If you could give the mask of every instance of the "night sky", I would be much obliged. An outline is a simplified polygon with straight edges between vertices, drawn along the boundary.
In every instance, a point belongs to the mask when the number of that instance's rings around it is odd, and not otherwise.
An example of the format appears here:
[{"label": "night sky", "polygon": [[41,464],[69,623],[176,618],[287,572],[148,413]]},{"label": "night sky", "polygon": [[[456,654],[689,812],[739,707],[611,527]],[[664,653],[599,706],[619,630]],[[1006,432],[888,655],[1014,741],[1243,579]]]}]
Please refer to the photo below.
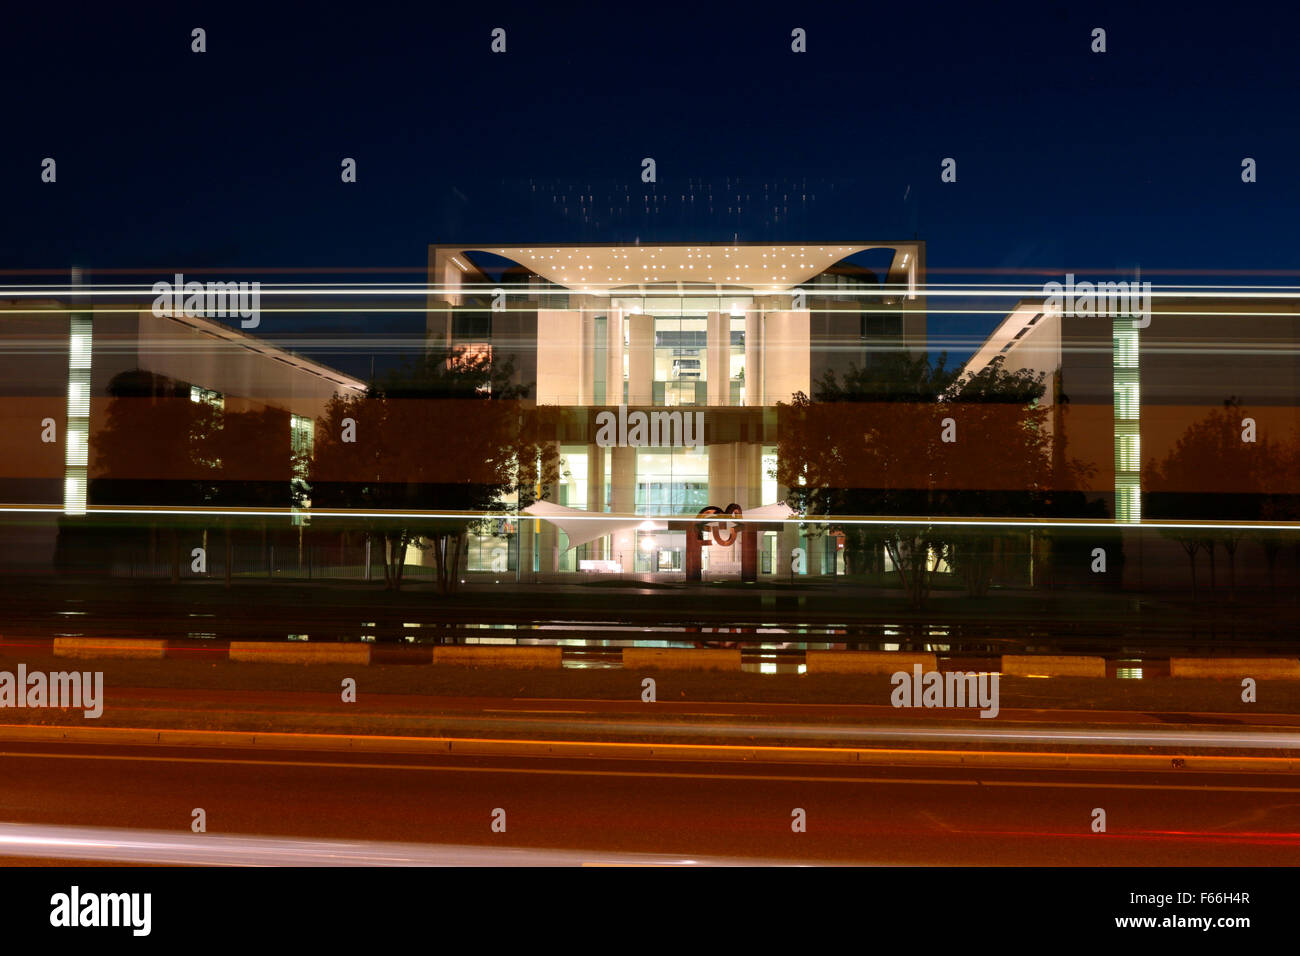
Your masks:
[{"label": "night sky", "polygon": [[[931,282],[1045,281],[1065,274],[1141,270],[1154,281],[1295,283],[1300,176],[1296,15],[1253,5],[1130,7],[1134,4],[645,4],[563,4],[296,5],[293,10],[223,4],[133,10],[28,4],[5,13],[0,52],[6,107],[0,266],[9,282],[76,263],[115,281],[151,281],[185,269],[222,269],[272,281],[285,275],[257,270],[379,269],[396,279],[420,281],[429,243],[867,240],[914,237],[927,240]],[[422,327],[422,319],[280,318],[285,331],[369,333]],[[931,318],[932,344],[976,343],[997,318]],[[340,183],[341,158],[357,159],[358,183]],[[808,53],[790,52],[792,28],[807,29]],[[940,161],[956,158],[958,182],[940,183]],[[507,29],[507,53],[490,53],[492,28]],[[207,53],[191,53],[190,30],[207,29]],[[641,159],[656,159],[658,183],[641,183]],[[1241,182],[1242,158],[1258,161],[1258,183]],[[1107,53],[1090,52],[1092,28],[1106,28]],[[58,182],[41,183],[41,160],[56,158]],[[341,271],[319,281],[356,279],[360,273]]]}]

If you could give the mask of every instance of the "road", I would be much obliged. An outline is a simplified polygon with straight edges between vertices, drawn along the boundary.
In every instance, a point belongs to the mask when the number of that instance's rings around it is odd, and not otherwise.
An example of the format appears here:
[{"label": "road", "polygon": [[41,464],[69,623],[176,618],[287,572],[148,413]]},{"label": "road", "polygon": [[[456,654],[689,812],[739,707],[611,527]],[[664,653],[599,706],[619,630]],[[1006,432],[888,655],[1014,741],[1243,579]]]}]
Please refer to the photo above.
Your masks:
[{"label": "road", "polygon": [[[6,742],[0,746],[0,849],[8,863],[31,856],[166,862],[313,862],[312,853],[334,862],[591,863],[662,861],[970,865],[1293,865],[1300,857],[1300,779],[1291,774],[1211,774],[829,766],[513,756],[500,758]],[[69,834],[53,827],[114,828],[77,847],[61,843]],[[207,833],[191,833],[194,808],[205,810]],[[791,830],[796,807],[806,812],[807,832]],[[1095,809],[1106,811],[1106,832],[1092,832]],[[492,831],[493,812],[505,810],[505,833]],[[230,841],[235,835],[291,839]],[[349,846],[321,847],[321,841],[345,841]]]}]

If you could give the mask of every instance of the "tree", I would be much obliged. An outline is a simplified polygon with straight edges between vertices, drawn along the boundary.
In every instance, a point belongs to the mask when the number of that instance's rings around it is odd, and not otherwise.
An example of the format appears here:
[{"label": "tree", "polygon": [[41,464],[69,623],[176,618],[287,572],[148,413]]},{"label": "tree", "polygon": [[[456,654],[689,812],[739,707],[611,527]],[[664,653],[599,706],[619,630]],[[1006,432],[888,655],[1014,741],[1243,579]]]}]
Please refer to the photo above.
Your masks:
[{"label": "tree", "polygon": [[1250,442],[1243,440],[1243,420],[1247,416],[1237,398],[1229,397],[1221,406],[1189,426],[1166,457],[1145,469],[1143,513],[1150,518],[1202,523],[1223,522],[1221,528],[1169,529],[1161,533],[1179,543],[1189,557],[1193,597],[1197,596],[1196,557],[1201,548],[1208,552],[1212,592],[1216,587],[1215,547],[1222,545],[1229,561],[1229,591],[1235,600],[1237,550],[1244,535],[1242,523],[1263,518],[1268,511],[1283,511],[1289,505],[1285,498],[1265,496],[1265,487],[1284,488],[1288,454],[1279,443],[1268,438]]},{"label": "tree", "polygon": [[830,531],[844,534],[850,572],[864,569],[863,557],[887,549],[913,602],[921,602],[929,587],[928,559],[935,543],[935,528],[923,525],[866,525],[834,520],[854,516],[902,516],[930,514],[931,492],[928,476],[917,475],[914,465],[931,461],[930,437],[937,439],[935,406],[956,377],[946,366],[946,356],[933,365],[926,356],[915,358],[903,351],[885,352],[870,366],[852,365],[842,380],[829,371],[818,384],[814,400],[799,392],[791,403],[778,405],[781,418],[777,479],[789,489],[790,504],[810,519],[824,519]]},{"label": "tree", "polygon": [[[939,560],[951,559],[961,570],[973,594],[983,594],[989,583],[994,533],[926,519],[1023,515],[1032,513],[1051,480],[1050,438],[1044,427],[1046,412],[1036,406],[1045,390],[1044,374],[1005,371],[999,357],[977,375],[948,370],[945,355],[936,361],[899,351],[884,354],[869,367],[852,366],[842,380],[829,373],[819,384],[813,401],[800,392],[790,404],[782,404],[777,479],[790,489],[791,504],[811,519],[820,518],[860,549],[887,551],[913,604],[919,607],[928,595]],[[912,518],[909,522],[862,525],[840,520],[848,516]]]},{"label": "tree", "polygon": [[[206,443],[214,460],[214,472],[206,503],[213,508],[224,509],[248,508],[261,510],[286,509],[302,504],[302,494],[293,482],[301,463],[295,460],[292,446],[290,412],[268,406],[260,409],[241,412],[223,412],[220,417],[220,426]],[[225,557],[224,568],[225,586],[230,587],[233,561],[233,532],[242,523],[237,516],[225,515],[218,522],[224,531]],[[268,519],[259,516],[256,520],[264,535]]]},{"label": "tree", "polygon": [[541,484],[555,481],[558,455],[553,441],[548,441],[547,413],[522,403],[531,386],[510,384],[514,374],[512,362],[493,362],[491,354],[439,347],[371,386],[364,396],[333,399],[320,422],[310,484],[313,507],[380,511],[363,522],[367,533],[383,542],[386,588],[400,590],[406,550],[410,544],[433,551],[438,593],[455,592],[467,532],[484,527],[489,520],[532,503]]},{"label": "tree", "polygon": [[[1300,442],[1294,434],[1288,443],[1270,442],[1263,448],[1257,473],[1260,495],[1259,519],[1271,523],[1295,522],[1300,520],[1300,497],[1292,492],[1294,477],[1300,473]],[[1270,592],[1276,598],[1276,565],[1282,539],[1276,531],[1263,531],[1261,541],[1268,568]]]},{"label": "tree", "polygon": [[[105,426],[92,439],[97,475],[88,488],[88,498],[93,504],[166,508],[201,507],[209,500],[216,471],[213,440],[220,428],[220,410],[207,403],[191,401],[189,385],[154,373],[138,369],[117,375],[107,388],[111,398],[107,409]],[[172,583],[180,581],[180,529],[187,526],[200,527],[203,520],[173,516],[167,523]],[[148,522],[151,542],[158,527],[153,517]]]},{"label": "tree", "polygon": [[[957,441],[949,446],[946,463],[949,513],[966,517],[1033,517],[1042,509],[1043,501],[1052,488],[1052,441],[1047,427],[1048,411],[1039,404],[1046,390],[1046,373],[1026,370],[1006,371],[1000,355],[977,373],[966,374],[948,389],[946,410],[960,430]],[[998,539],[1016,538],[1027,541],[1027,533],[1010,536],[986,526],[973,525],[951,529],[948,551],[950,562],[973,596],[984,596],[991,585],[995,547]]]}]

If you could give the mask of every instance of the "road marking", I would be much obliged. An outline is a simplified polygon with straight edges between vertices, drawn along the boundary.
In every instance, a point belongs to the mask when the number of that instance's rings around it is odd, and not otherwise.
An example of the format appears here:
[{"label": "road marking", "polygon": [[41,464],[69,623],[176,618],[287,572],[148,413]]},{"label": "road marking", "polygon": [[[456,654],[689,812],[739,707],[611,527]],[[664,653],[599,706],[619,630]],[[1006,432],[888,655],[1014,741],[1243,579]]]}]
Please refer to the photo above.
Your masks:
[{"label": "road marking", "polygon": [[219,758],[0,752],[0,757],[78,760],[98,760],[290,767],[322,769],[360,769],[442,771],[456,773],[480,773],[682,779],[703,780],[734,780],[776,782],[874,784],[1025,787],[1030,788],[1084,788],[1221,792],[1277,793],[1300,794],[1300,788],[1120,783],[1089,783],[1065,781],[1025,781],[955,780],[936,778],[888,778],[706,773],[566,769],[550,768],[464,767],[434,765],[231,759]]}]

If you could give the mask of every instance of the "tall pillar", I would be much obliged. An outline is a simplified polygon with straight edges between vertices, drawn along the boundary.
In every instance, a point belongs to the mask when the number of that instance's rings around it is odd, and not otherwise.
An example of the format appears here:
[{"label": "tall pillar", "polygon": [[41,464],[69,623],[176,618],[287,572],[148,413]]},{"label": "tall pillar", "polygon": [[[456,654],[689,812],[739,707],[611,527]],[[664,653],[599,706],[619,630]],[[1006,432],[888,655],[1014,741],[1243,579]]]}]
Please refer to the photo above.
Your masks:
[{"label": "tall pillar", "polygon": [[762,444],[752,442],[744,442],[736,444],[737,454],[737,501],[747,510],[773,503],[762,500]]},{"label": "tall pillar", "polygon": [[735,472],[736,443],[722,443],[709,445],[709,504],[722,508],[733,502],[742,503],[737,496]]},{"label": "tall pillar", "polygon": [[650,406],[653,401],[653,383],[654,317],[650,315],[634,314],[629,317],[630,333],[629,339],[628,406]]},{"label": "tall pillar", "polygon": [[758,549],[759,533],[755,525],[742,524],[739,543],[741,554],[741,581],[754,582],[758,580]]},{"label": "tall pillar", "polygon": [[762,406],[764,390],[763,381],[763,313],[756,302],[746,313],[745,326],[745,405],[752,407]]},{"label": "tall pillar", "polygon": [[607,313],[606,332],[606,394],[605,405],[610,406],[619,406],[623,401],[624,363],[623,364],[624,348],[623,329],[624,315],[622,309],[612,309]]},{"label": "tall pillar", "polygon": [[546,524],[538,519],[529,517],[521,517],[518,526],[518,571],[519,579],[523,581],[533,581],[533,561],[534,539],[540,528]]},{"label": "tall pillar", "polygon": [[722,407],[728,405],[729,389],[730,313],[711,311],[708,315],[706,325],[706,356],[707,404],[712,407]]},{"label": "tall pillar", "polygon": [[[543,521],[539,536],[540,544],[538,565],[540,573],[554,573],[558,571],[561,533],[554,523]],[[542,495],[545,500],[556,501],[558,497],[558,486],[549,482],[542,485]],[[549,442],[550,450],[556,461],[561,458],[559,442]]]},{"label": "tall pillar", "polygon": [[556,525],[548,521],[542,521],[539,537],[540,542],[539,559],[539,567],[540,573],[555,573],[558,569],[559,541],[560,533]]},{"label": "tall pillar", "polygon": [[[721,443],[709,445],[709,503],[723,510],[733,503],[742,504],[736,494],[736,443]],[[711,572],[731,573],[727,569],[738,563],[741,551],[739,542],[741,535],[737,533],[730,545],[715,544],[711,534],[705,545],[711,548],[709,559]],[[717,527],[726,528],[726,516],[720,516],[717,520]],[[742,525],[734,525],[733,530],[739,529]]]},{"label": "tall pillar", "polygon": [[[629,447],[615,447],[610,449],[612,461],[611,509],[614,513],[627,515],[635,513],[635,481],[636,449]],[[613,535],[613,554],[609,557],[620,562],[624,572],[632,572],[635,566],[636,532],[634,528],[618,532]]]},{"label": "tall pillar", "polygon": [[[583,338],[582,314],[576,310],[539,309],[536,348],[537,376],[535,390],[537,404],[570,406],[578,403],[584,389],[580,384],[584,368],[575,351],[580,351]],[[584,366],[587,373],[591,372],[590,361]]]},{"label": "tall pillar", "polygon": [[595,377],[594,361],[595,357],[595,315],[588,296],[571,296],[571,303],[576,301],[579,305],[580,329],[577,358],[578,374],[578,386],[576,404],[582,406],[593,405]]},{"label": "tall pillar", "polygon": [[[587,444],[588,480],[586,508],[589,513],[599,513],[604,511],[604,503],[603,499],[606,462],[605,448],[593,442]],[[604,537],[590,543],[589,548],[592,557],[598,559],[606,558]]]},{"label": "tall pillar", "polygon": [[801,391],[807,394],[811,391],[811,337],[810,312],[806,310],[769,312],[765,314],[763,343],[765,354],[763,369],[764,398],[767,403],[788,402],[795,393]]}]

